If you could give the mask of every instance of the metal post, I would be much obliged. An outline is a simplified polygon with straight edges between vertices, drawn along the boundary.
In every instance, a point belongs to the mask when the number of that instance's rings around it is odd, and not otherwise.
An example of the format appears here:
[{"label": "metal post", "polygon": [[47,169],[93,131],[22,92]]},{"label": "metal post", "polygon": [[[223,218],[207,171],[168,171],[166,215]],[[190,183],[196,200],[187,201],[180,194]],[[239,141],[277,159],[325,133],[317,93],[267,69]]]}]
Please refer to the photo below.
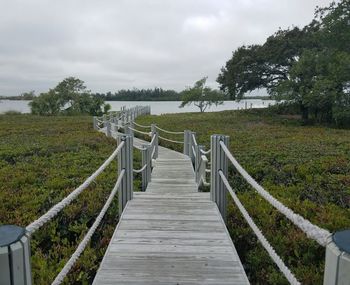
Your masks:
[{"label": "metal post", "polygon": [[13,225],[2,225],[0,228],[0,284],[32,285],[30,249],[30,238],[26,233],[25,228]]},{"label": "metal post", "polygon": [[95,115],[93,118],[93,128],[94,130],[98,130],[98,123],[97,118]]},{"label": "metal post", "polygon": [[128,201],[133,198],[133,140],[132,136],[126,135],[118,137],[118,143],[125,142],[124,147],[120,151],[118,155],[118,172],[119,176],[123,168],[125,171],[124,176],[120,185],[118,200],[119,204],[119,214],[121,214],[125,207]]},{"label": "metal post", "polygon": [[[189,135],[190,136],[189,141],[189,152],[193,167],[194,165],[195,167],[195,159],[196,151],[193,136],[195,136],[196,133],[191,131]],[[194,151],[193,153],[193,149],[194,147]]]},{"label": "metal post", "polygon": [[106,126],[106,136],[108,137],[112,137],[111,128],[111,122],[107,121]]},{"label": "metal post", "polygon": [[350,230],[345,230],[334,233],[329,239],[326,249],[326,257],[324,279],[324,285],[341,285],[350,284]]},{"label": "metal post", "polygon": [[216,203],[223,218],[226,223],[226,188],[219,175],[220,169],[227,178],[228,172],[228,160],[220,144],[221,140],[227,147],[229,144],[229,137],[222,135],[212,135],[211,138],[211,187],[210,192],[211,200]]},{"label": "metal post", "polygon": [[158,158],[158,146],[159,142],[158,133],[156,128],[156,124],[151,124],[151,133],[152,137],[151,138],[152,140],[154,133],[156,136],[154,144],[155,148],[154,156],[151,158],[156,159]]},{"label": "metal post", "polygon": [[103,116],[103,127],[106,128],[107,126],[107,118],[105,114]]},{"label": "metal post", "polygon": [[201,157],[202,156],[201,151],[202,149],[203,151],[204,147],[203,145],[199,145],[196,147],[196,151],[195,168],[195,172],[196,182],[199,186],[200,180],[200,175],[201,175],[199,171],[200,171]]},{"label": "metal post", "polygon": [[151,179],[151,150],[152,148],[147,144],[145,144],[141,146],[145,149],[143,150],[142,151],[142,168],[145,164],[147,165],[143,172],[142,173],[142,191],[145,191]]},{"label": "metal post", "polygon": [[183,153],[188,156],[189,156],[190,152],[189,151],[190,137],[191,131],[187,130],[185,130],[184,133],[184,148]]}]

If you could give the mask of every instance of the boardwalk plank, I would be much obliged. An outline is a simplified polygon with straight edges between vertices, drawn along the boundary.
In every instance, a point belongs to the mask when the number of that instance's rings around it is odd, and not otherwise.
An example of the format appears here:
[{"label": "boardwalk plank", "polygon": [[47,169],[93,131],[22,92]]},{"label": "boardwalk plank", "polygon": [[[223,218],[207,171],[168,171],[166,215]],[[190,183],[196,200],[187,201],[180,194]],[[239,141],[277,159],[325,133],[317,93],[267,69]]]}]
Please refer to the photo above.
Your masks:
[{"label": "boardwalk plank", "polygon": [[[141,193],[134,192],[134,200],[128,202],[117,227],[98,271],[93,284],[98,285],[122,284],[165,285],[171,284],[192,285],[197,284],[206,285],[249,284],[242,265],[226,228],[215,204],[209,200],[209,193],[198,193],[190,158],[180,153],[159,147],[159,155],[152,173],[152,180],[145,192]],[[135,143],[140,145],[144,142],[135,138]]]}]

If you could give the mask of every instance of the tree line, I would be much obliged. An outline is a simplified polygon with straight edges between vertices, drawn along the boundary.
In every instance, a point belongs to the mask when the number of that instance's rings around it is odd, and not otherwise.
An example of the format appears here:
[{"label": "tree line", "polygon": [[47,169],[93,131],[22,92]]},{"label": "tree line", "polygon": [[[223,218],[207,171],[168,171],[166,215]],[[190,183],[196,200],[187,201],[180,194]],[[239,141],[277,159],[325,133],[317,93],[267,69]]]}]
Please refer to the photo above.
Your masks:
[{"label": "tree line", "polygon": [[350,0],[343,0],[338,3],[334,2],[324,8],[316,8],[314,19],[309,24],[302,28],[292,27],[284,30],[280,29],[272,35],[261,45],[256,44],[240,47],[233,52],[232,57],[228,60],[218,76],[217,81],[220,85],[220,89],[230,96],[234,100],[242,98],[245,93],[260,88],[265,88],[272,97],[278,100],[284,100],[290,104],[297,105],[304,121],[315,120],[319,122],[328,122],[340,125],[350,125]]},{"label": "tree line", "polygon": [[174,90],[166,90],[157,87],[152,89],[139,89],[135,88],[131,89],[123,89],[113,93],[112,92],[102,93],[95,93],[95,95],[102,98],[107,101],[177,101],[181,100],[181,93]]}]

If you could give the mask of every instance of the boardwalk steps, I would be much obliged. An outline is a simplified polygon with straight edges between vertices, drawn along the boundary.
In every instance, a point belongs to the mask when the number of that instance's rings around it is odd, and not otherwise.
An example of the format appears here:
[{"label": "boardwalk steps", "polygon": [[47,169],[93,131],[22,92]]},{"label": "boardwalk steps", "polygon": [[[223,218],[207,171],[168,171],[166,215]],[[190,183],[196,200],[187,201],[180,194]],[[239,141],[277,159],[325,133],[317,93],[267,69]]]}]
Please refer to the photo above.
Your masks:
[{"label": "boardwalk steps", "polygon": [[[145,192],[134,193],[134,199],[129,201],[122,215],[96,276],[93,284],[97,285],[110,284],[210,284],[214,285],[227,284],[249,284],[248,280],[231,239],[215,203],[209,200],[209,193],[199,193],[190,159],[184,155],[165,148],[159,147],[159,155],[152,173],[152,179]],[[136,139],[135,143],[143,143]]]}]

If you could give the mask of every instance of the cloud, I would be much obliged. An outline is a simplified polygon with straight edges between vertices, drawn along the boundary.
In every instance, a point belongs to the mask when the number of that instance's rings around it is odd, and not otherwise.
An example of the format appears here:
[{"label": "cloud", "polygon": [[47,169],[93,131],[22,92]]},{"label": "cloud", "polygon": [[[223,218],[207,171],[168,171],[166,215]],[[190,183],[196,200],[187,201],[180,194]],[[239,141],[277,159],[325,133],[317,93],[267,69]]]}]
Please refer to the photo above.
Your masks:
[{"label": "cloud", "polygon": [[2,0],[0,12],[0,94],[14,95],[33,89],[39,92],[46,91],[67,76],[75,76],[84,80],[89,89],[98,92],[114,91],[123,88],[150,88],[158,86],[180,90],[204,76],[209,75],[208,83],[212,86],[216,86],[215,80],[221,68],[230,57],[234,49],[243,44],[261,43],[280,27],[285,28],[292,25],[303,26],[312,20],[315,5],[328,5],[330,0],[209,0],[121,0],[117,1],[69,0],[54,1],[38,0]]}]

